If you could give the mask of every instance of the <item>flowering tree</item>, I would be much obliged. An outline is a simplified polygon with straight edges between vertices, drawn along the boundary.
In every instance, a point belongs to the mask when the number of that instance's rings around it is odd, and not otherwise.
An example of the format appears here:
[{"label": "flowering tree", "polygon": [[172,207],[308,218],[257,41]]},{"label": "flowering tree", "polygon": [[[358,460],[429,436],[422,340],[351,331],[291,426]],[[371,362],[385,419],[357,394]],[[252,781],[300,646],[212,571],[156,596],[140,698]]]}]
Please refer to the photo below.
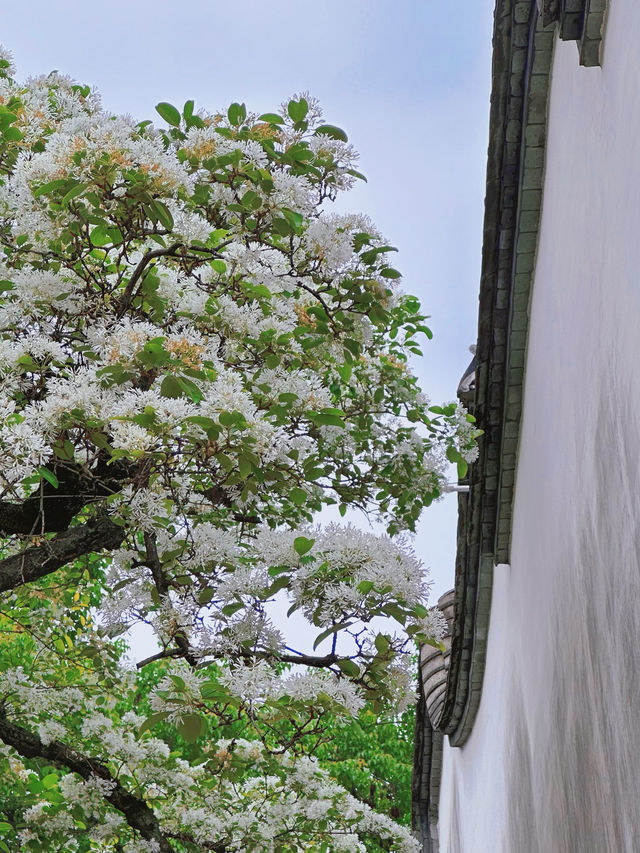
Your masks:
[{"label": "flowering tree", "polygon": [[[162,127],[108,114],[93,91],[55,73],[20,84],[13,79],[9,53],[0,52],[0,522],[0,631],[5,638],[0,693],[0,769],[12,793],[0,824],[0,849],[34,851],[361,851],[368,836],[394,851],[416,849],[407,831],[346,792],[317,763],[312,752],[327,737],[327,720],[357,713],[365,700],[399,709],[411,696],[410,641],[437,642],[441,622],[426,606],[428,584],[403,531],[412,531],[423,508],[441,494],[447,457],[463,470],[475,451],[472,420],[456,405],[430,408],[406,362],[420,335],[431,336],[416,299],[399,292],[388,246],[367,217],[327,212],[331,200],[358,179],[356,156],[341,129],[323,123],[318,105],[308,96],[295,97],[278,112],[255,116],[236,102],[222,115],[158,104]],[[273,619],[273,602],[285,600],[309,622],[309,647],[292,649]],[[385,523],[386,535],[334,523],[314,525],[315,516],[327,507],[358,510]],[[154,629],[159,651],[136,665],[127,658],[124,636],[138,622]],[[374,621],[389,616],[404,629],[395,634]]]}]

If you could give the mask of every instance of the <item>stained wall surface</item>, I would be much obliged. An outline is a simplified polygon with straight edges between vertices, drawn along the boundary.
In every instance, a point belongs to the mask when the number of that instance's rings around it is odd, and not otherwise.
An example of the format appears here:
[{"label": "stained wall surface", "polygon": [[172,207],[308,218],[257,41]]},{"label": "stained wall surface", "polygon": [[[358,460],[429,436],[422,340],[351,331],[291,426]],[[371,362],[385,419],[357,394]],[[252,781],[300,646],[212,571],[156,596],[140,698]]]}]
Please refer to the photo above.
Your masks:
[{"label": "stained wall surface", "polygon": [[463,749],[445,748],[440,811],[441,853],[636,853],[640,850],[640,312],[640,3],[636,0],[610,0],[602,68],[581,68],[574,42],[557,42],[552,75],[544,198],[532,300],[510,566],[496,566],[484,689],[473,732]]}]

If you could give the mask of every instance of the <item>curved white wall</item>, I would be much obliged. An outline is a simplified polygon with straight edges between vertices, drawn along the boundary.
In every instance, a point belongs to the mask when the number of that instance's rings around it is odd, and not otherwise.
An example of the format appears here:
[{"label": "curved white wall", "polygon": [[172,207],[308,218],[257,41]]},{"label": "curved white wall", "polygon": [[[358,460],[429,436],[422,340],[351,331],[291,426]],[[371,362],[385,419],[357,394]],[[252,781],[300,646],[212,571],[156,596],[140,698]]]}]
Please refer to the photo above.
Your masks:
[{"label": "curved white wall", "polygon": [[441,853],[638,853],[640,849],[640,1],[610,0],[603,68],[580,68],[575,42],[558,42],[553,65],[544,196],[532,306],[510,567],[496,567],[485,683],[473,733],[463,750],[445,746],[440,815]]}]

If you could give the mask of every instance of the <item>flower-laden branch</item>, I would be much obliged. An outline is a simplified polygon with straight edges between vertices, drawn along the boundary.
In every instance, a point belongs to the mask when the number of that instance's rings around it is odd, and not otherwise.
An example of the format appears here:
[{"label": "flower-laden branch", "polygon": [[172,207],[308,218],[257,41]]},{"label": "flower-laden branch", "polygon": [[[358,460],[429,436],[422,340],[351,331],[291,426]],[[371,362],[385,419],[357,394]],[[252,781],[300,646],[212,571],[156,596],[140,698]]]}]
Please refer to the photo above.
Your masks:
[{"label": "flower-laden branch", "polygon": [[[238,657],[248,661],[257,660],[270,660],[282,663],[324,669],[331,667],[341,660],[344,662],[352,659],[347,657],[341,658],[334,653],[318,656],[301,653],[293,654],[271,654],[257,651],[253,652],[240,653]],[[183,658],[191,663],[193,659],[192,655],[180,648],[174,648],[160,651],[136,663],[137,669],[141,669],[157,661],[169,658]],[[220,659],[221,655],[212,654],[210,660]],[[205,662],[209,656],[205,655],[201,664],[206,666]]]},{"label": "flower-laden branch", "polygon": [[133,271],[120,299],[120,304],[116,312],[116,316],[120,317],[124,315],[130,307],[135,295],[135,288],[147,267],[152,260],[162,257],[175,257],[179,249],[184,245],[179,242],[175,242],[168,247],[147,252],[138,263]]},{"label": "flower-laden branch", "polygon": [[69,770],[86,780],[92,779],[99,780],[98,786],[104,799],[125,816],[127,823],[145,839],[155,842],[159,853],[175,853],[175,849],[161,830],[158,820],[153,811],[144,800],[134,795],[119,783],[105,764],[95,759],[85,756],[62,742],[55,740],[45,744],[39,737],[23,727],[15,724],[7,718],[4,708],[0,707],[0,739],[23,757],[42,759]]},{"label": "flower-laden branch", "polygon": [[[146,565],[150,568],[157,593],[160,599],[167,599],[171,588],[169,579],[162,566],[157,547],[157,538],[154,532],[146,531],[143,536],[146,559]],[[197,663],[197,659],[189,647],[188,637],[179,630],[174,633],[173,638],[177,645],[181,655],[192,667]]]},{"label": "flower-laden branch", "polygon": [[85,555],[106,550],[111,551],[121,545],[126,531],[106,517],[98,517],[85,524],[76,526],[49,539],[41,538],[39,543],[13,555],[0,560],[0,591],[10,590],[22,585],[41,579]]}]

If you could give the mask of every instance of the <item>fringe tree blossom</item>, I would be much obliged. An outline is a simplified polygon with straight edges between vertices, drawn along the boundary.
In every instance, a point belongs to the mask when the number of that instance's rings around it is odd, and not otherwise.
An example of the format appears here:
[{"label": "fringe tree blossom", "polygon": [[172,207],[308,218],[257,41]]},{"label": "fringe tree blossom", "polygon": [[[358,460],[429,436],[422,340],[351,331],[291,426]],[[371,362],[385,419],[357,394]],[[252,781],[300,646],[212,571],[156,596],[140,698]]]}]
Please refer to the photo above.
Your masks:
[{"label": "fringe tree blossom", "polygon": [[[448,461],[463,475],[476,453],[474,422],[458,404],[430,407],[407,362],[429,331],[417,300],[401,292],[390,246],[367,217],[332,212],[335,195],[363,177],[344,131],[323,121],[320,105],[306,94],[291,97],[277,113],[251,114],[238,102],[219,114],[161,103],[158,124],[108,114],[96,93],[58,73],[17,83],[9,52],[0,49],[0,628],[6,652],[0,677],[0,770],[11,805],[0,804],[0,848],[36,851],[363,851],[372,839],[403,853],[418,849],[407,831],[338,787],[311,755],[330,735],[330,719],[357,715],[365,702],[397,710],[412,699],[411,655],[415,641],[439,643],[443,621],[427,608],[428,582],[408,539],[423,509],[442,495]],[[274,604],[285,602],[308,621],[309,644],[290,649],[285,626],[273,622]],[[387,528],[384,535],[315,520],[325,507],[357,510]],[[141,624],[154,633],[158,651],[131,669],[124,634]],[[378,628],[396,620],[396,634]]]}]

